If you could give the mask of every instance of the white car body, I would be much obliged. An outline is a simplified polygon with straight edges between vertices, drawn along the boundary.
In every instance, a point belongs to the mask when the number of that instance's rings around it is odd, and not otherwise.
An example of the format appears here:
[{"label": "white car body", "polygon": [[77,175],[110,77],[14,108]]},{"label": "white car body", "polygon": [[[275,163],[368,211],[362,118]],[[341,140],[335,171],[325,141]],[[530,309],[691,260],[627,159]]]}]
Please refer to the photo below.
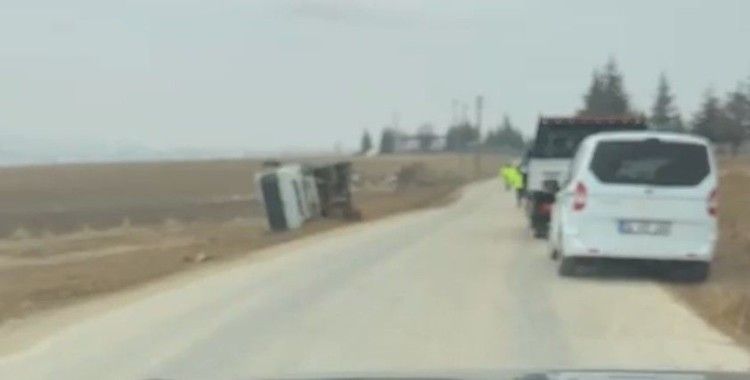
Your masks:
[{"label": "white car body", "polygon": [[[587,137],[581,144],[571,165],[569,178],[561,184],[552,213],[549,243],[553,253],[558,257],[567,258],[596,257],[701,262],[708,263],[712,260],[717,236],[716,200],[717,170],[711,147],[707,140],[696,136],[659,132],[606,132]],[[645,140],[679,144],[691,144],[705,147],[708,173],[694,185],[664,185],[602,182],[591,167],[596,148],[605,142],[645,142]],[[638,162],[644,158],[634,157],[628,167],[622,160],[613,172],[644,173]],[[652,171],[663,177],[676,175],[660,167]],[[680,167],[679,172],[697,177],[701,176]],[[662,161],[678,165],[680,160]],[[658,156],[650,162],[659,165]],[[629,153],[636,156],[641,153]]]}]

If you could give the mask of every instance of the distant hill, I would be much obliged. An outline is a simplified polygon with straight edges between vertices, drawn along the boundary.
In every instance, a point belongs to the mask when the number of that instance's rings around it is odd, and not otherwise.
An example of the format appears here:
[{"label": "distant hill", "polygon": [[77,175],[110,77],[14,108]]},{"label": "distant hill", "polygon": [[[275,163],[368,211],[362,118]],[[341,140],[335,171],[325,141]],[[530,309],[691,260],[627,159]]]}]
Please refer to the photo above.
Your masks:
[{"label": "distant hill", "polygon": [[58,141],[50,139],[36,138],[21,136],[9,136],[0,134],[0,166],[14,166],[48,164],[96,162],[127,162],[150,161],[202,160],[211,159],[256,158],[273,157],[277,158],[306,156],[322,157],[338,156],[330,152],[322,151],[312,151],[301,149],[288,149],[284,151],[255,151],[239,149],[221,148],[196,148],[190,147],[178,148],[158,149],[135,143],[121,142],[111,142],[103,143],[76,141]]},{"label": "distant hill", "polygon": [[104,162],[169,160],[242,157],[242,152],[223,150],[207,150],[187,148],[162,150],[131,143],[100,143],[68,141],[58,141],[24,137],[10,136],[0,136],[0,166],[11,166],[37,164],[72,163],[79,162]]}]

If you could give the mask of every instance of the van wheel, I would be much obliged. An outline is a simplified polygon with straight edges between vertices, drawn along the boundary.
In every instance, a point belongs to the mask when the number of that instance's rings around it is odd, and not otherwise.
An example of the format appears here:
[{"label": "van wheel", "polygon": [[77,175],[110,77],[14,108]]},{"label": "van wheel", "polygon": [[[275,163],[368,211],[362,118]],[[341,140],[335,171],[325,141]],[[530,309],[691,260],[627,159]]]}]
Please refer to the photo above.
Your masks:
[{"label": "van wheel", "polygon": [[569,257],[563,257],[558,268],[558,274],[563,277],[571,277],[577,275],[577,262],[575,258]]},{"label": "van wheel", "polygon": [[675,263],[669,271],[669,276],[671,280],[683,282],[698,283],[706,281],[708,279],[710,272],[710,264],[705,262],[684,262],[680,263]]},{"label": "van wheel", "polygon": [[560,232],[558,228],[557,233],[557,238],[556,240],[552,239],[552,245],[551,243],[552,248],[550,254],[551,259],[555,261],[559,259],[561,256],[561,252],[563,244],[561,232]]}]

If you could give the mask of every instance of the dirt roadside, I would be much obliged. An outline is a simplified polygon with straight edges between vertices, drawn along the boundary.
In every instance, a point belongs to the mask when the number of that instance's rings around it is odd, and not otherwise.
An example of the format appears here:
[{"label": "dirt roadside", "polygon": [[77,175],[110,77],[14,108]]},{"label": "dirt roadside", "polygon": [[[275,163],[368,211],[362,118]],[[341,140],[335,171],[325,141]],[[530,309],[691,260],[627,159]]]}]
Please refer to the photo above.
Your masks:
[{"label": "dirt roadside", "polygon": [[750,158],[723,160],[719,191],[719,214],[720,236],[711,277],[705,284],[688,285],[668,284],[668,289],[680,300],[717,328],[744,344],[750,347]]},{"label": "dirt roadside", "polygon": [[[97,201],[96,207],[52,186],[36,195],[39,199],[49,202],[50,194],[70,197],[61,202],[74,218],[61,218],[50,222],[62,231],[75,230],[68,233],[57,233],[6,223],[9,227],[22,232],[0,241],[0,322],[24,318],[33,314],[139,286],[170,275],[246,256],[259,249],[346,225],[344,221],[323,219],[309,223],[299,230],[282,233],[268,233],[262,209],[253,203],[249,196],[231,213],[224,206],[217,208],[218,214],[196,217],[209,209],[199,204],[193,209],[189,203],[180,206],[182,214],[162,213],[148,208],[139,186],[151,187],[151,191],[160,191],[162,196],[173,189],[169,181],[175,175],[159,176],[151,173],[189,172],[190,167],[211,173],[212,167],[189,163],[185,167],[160,164],[158,170],[138,166],[134,176],[121,167],[116,170],[127,177],[121,182],[133,184],[131,190],[111,185],[101,187],[97,192],[87,188],[88,195]],[[405,211],[438,205],[448,201],[458,188],[472,179],[466,167],[472,163],[464,157],[438,155],[434,156],[373,158],[355,161],[355,171],[358,175],[354,195],[356,202],[366,221]],[[183,196],[212,201],[219,198],[231,198],[231,202],[238,202],[236,194],[243,189],[251,189],[248,173],[240,182],[235,178],[238,171],[236,163],[219,162],[213,165],[212,180],[219,181],[226,176],[233,189],[201,187],[194,193],[180,187]],[[24,186],[39,186],[38,168],[32,168],[30,177],[16,175],[19,198],[26,197],[30,206],[22,209],[17,203],[13,211],[24,215],[20,220],[36,220],[35,212],[45,213],[29,194],[23,194]],[[82,177],[94,187],[98,186],[100,174],[109,172],[95,166],[94,170],[77,170],[79,183]],[[116,215],[124,221],[111,228],[116,219],[106,219],[104,224],[90,226],[82,215]],[[488,157],[484,177],[494,175],[502,157]],[[113,200],[114,208],[101,208],[107,199]],[[74,228],[65,224],[65,220],[85,225]],[[405,179],[400,174],[407,168],[414,172]],[[133,214],[117,214],[128,207]],[[187,186],[188,178],[177,181]],[[143,211],[149,218],[139,218]],[[85,208],[89,214],[78,213]]]},{"label": "dirt roadside", "polygon": [[[119,185],[101,185],[103,173],[108,173],[111,167],[62,168],[61,186],[54,187],[55,171],[51,168],[30,168],[28,172],[0,170],[0,188],[11,211],[24,216],[14,222],[4,217],[5,228],[24,232],[10,238],[0,239],[0,327],[5,322],[144,285],[174,274],[193,271],[247,257],[259,249],[348,225],[338,220],[318,220],[297,231],[273,235],[267,231],[261,210],[245,192],[250,186],[250,170],[258,165],[252,162],[215,162],[211,163],[156,164],[112,169],[123,176]],[[720,239],[712,277],[707,283],[698,285],[664,284],[669,291],[713,325],[750,347],[750,166],[750,158],[723,161],[720,185]],[[433,206],[449,201],[455,190],[470,180],[471,158],[452,156],[395,157],[355,160],[355,169],[360,177],[354,195],[367,221],[404,211]],[[192,200],[170,208],[149,208],[151,194],[163,198],[172,192],[176,198]],[[415,178],[397,189],[392,181],[403,167],[422,166]],[[59,233],[30,228],[18,229],[20,220],[36,220],[67,232]],[[47,221],[34,215],[51,210],[66,210],[63,217]],[[492,175],[502,158],[488,158],[486,176]],[[192,176],[193,169],[211,180],[209,185]],[[75,193],[81,191],[95,202],[84,203]],[[113,208],[101,208],[102,204],[113,204]],[[47,201],[53,208],[40,207]],[[167,173],[162,178],[153,173]]]}]

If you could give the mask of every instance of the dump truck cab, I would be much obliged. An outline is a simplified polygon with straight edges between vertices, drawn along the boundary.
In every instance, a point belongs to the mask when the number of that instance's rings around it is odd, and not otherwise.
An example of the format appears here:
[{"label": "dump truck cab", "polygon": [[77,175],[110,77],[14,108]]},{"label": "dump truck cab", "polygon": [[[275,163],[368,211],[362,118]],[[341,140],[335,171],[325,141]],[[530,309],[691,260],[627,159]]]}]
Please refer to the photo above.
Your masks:
[{"label": "dump truck cab", "polygon": [[527,199],[526,210],[535,237],[546,237],[548,232],[551,212],[557,190],[569,172],[569,166],[582,140],[595,133],[607,131],[635,131],[647,129],[646,120],[641,117],[540,117],[534,143],[527,153],[526,182],[525,189]]}]

